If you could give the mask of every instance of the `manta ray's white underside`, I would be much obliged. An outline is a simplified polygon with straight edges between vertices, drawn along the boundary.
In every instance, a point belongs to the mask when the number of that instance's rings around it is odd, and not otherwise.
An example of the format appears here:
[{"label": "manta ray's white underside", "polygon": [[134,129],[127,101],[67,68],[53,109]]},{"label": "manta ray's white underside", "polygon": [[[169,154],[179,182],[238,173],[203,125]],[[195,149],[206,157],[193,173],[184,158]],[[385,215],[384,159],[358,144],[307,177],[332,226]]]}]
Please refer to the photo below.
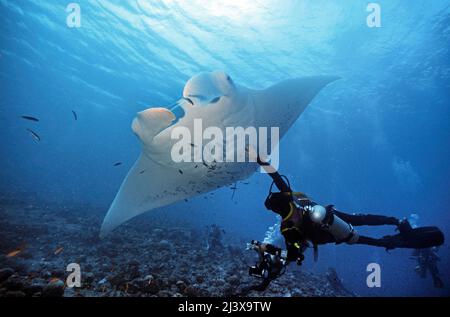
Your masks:
[{"label": "manta ray's white underside", "polygon": [[[194,119],[202,119],[203,128],[217,127],[225,131],[225,127],[279,127],[279,133],[281,138],[318,92],[329,83],[337,79],[337,77],[325,76],[307,77],[283,81],[264,90],[252,90],[235,84],[228,75],[222,72],[201,73],[190,79],[185,86],[182,99],[177,104],[184,114],[174,123],[177,118],[173,112],[165,108],[151,108],[139,113],[133,123],[133,130],[141,140],[143,148],[140,157],[131,169],[122,184],[102,224],[101,235],[105,235],[124,222],[144,212],[223,187],[247,178],[258,169],[257,163],[221,162],[174,162],[171,151],[175,143],[179,141],[171,138],[172,130],[178,127],[185,127],[194,134]],[[199,144],[192,144],[192,152],[202,150]]]}]

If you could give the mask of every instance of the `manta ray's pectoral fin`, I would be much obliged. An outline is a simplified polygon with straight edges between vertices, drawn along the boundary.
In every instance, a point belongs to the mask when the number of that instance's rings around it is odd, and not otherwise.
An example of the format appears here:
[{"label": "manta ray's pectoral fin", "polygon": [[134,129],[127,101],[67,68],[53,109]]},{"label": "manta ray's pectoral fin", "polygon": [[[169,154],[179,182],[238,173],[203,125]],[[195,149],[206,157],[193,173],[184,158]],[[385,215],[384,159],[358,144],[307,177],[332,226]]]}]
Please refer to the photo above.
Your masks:
[{"label": "manta ray's pectoral fin", "polygon": [[100,236],[104,237],[116,227],[130,219],[152,209],[167,205],[176,201],[189,197],[189,193],[184,189],[180,185],[187,176],[179,173],[178,169],[159,164],[142,153],[134,165],[128,173],[108,211],[101,228]]},{"label": "manta ray's pectoral fin", "polygon": [[175,119],[176,121],[176,117],[173,112],[165,108],[151,108],[138,113],[136,118],[132,121],[132,129],[135,134],[139,137],[141,141],[145,144],[151,143],[154,137],[163,130],[170,126]]},{"label": "manta ray's pectoral fin", "polygon": [[[339,79],[337,76],[310,76],[295,79],[291,79],[283,81],[271,86],[266,89],[257,91],[253,91],[252,96],[255,104],[258,105],[257,119],[263,127],[264,125],[280,128],[280,135],[284,135],[291,126],[319,92],[327,85]],[[276,115],[274,115],[273,109],[276,109]]]}]

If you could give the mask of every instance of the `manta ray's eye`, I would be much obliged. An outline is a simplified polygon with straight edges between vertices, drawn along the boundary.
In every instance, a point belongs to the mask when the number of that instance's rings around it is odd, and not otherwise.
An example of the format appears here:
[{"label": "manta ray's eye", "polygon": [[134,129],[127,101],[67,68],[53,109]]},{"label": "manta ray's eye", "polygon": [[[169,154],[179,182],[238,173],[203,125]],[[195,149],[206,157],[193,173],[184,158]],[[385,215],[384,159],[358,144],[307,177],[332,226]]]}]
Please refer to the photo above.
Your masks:
[{"label": "manta ray's eye", "polygon": [[195,100],[196,99],[200,101],[201,102],[207,101],[208,100],[205,96],[201,95],[189,95],[189,97]]},{"label": "manta ray's eye", "polygon": [[227,77],[227,79],[233,86],[234,84],[230,76],[228,74]]},{"label": "manta ray's eye", "polygon": [[194,105],[193,101],[189,98],[184,98],[183,96],[183,99],[187,101],[192,105]]},{"label": "manta ray's eye", "polygon": [[222,97],[218,96],[220,97],[216,97],[209,102],[211,103],[217,103],[220,99]]}]

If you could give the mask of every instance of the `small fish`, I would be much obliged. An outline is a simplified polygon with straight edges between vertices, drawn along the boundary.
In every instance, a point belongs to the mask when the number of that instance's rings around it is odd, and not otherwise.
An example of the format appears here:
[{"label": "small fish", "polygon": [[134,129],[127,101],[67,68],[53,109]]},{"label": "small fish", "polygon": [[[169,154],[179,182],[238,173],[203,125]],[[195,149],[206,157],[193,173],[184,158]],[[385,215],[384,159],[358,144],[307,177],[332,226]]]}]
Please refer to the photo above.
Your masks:
[{"label": "small fish", "polygon": [[73,110],[72,109],[72,113],[74,117],[74,120],[77,121],[78,120],[78,116],[76,112]]},{"label": "small fish", "polygon": [[180,174],[183,174],[183,171],[180,169],[178,170]]},{"label": "small fish", "polygon": [[191,147],[196,147],[196,145],[192,143],[190,143]]},{"label": "small fish", "polygon": [[39,142],[41,139],[39,135],[30,129],[26,129],[37,142]]},{"label": "small fish", "polygon": [[54,277],[50,279],[49,282],[50,283],[55,283],[60,280],[59,278],[55,277]]},{"label": "small fish", "polygon": [[194,168],[198,168],[198,165],[195,165]]},{"label": "small fish", "polygon": [[117,163],[114,163],[113,167],[114,165],[114,167],[122,165],[122,162],[115,162]]},{"label": "small fish", "polygon": [[146,170],[143,170],[138,173],[141,174],[145,173]]},{"label": "small fish", "polygon": [[213,171],[217,168],[216,167],[215,165],[209,165],[204,161],[202,161],[202,164],[206,167],[208,168],[208,173],[209,171]]},{"label": "small fish", "polygon": [[21,118],[31,121],[39,122],[39,119],[35,117],[32,116],[22,115]]},{"label": "small fish", "polygon": [[60,254],[64,249],[63,247],[60,247],[56,249],[54,253],[56,255]]},{"label": "small fish", "polygon": [[185,202],[188,202],[188,199],[184,199]]},{"label": "small fish", "polygon": [[17,250],[10,252],[5,256],[8,257],[8,258],[17,256],[18,254],[22,252],[22,249],[17,249]]},{"label": "small fish", "polygon": [[231,200],[235,199],[234,198],[235,193],[237,188],[237,182],[236,182],[233,187],[229,188],[232,189],[233,193],[232,191],[232,195]]}]

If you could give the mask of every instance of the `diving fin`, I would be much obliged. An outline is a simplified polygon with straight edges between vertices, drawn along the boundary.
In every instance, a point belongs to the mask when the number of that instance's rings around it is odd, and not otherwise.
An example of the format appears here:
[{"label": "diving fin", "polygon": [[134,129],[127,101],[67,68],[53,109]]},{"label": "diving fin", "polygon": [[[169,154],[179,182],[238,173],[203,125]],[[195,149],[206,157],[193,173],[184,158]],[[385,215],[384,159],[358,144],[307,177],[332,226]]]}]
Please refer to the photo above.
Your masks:
[{"label": "diving fin", "polygon": [[430,227],[424,227],[414,228],[398,234],[390,236],[386,236],[381,239],[385,245],[387,250],[398,248],[410,248],[415,249],[428,248],[442,245],[444,242],[444,235],[440,229],[431,225]]}]

